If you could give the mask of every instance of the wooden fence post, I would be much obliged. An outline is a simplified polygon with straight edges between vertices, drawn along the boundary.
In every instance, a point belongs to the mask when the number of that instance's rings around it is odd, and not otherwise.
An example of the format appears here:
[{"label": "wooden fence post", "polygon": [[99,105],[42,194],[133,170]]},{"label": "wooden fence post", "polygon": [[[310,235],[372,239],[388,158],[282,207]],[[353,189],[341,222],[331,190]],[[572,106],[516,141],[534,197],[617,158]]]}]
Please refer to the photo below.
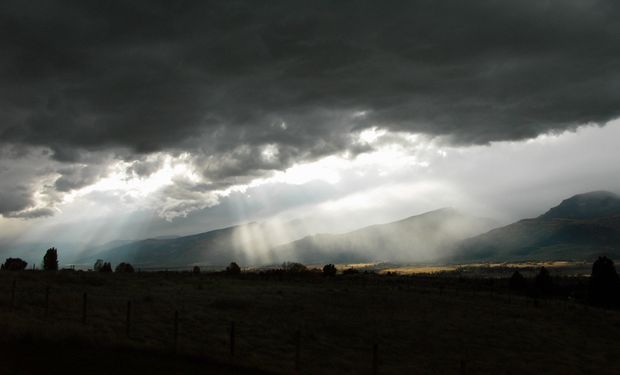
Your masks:
[{"label": "wooden fence post", "polygon": [[82,314],[82,323],[85,324],[86,324],[87,309],[87,294],[85,291],[83,294]]},{"label": "wooden fence post", "polygon": [[15,306],[15,302],[16,286],[16,281],[15,278],[12,282],[11,293],[11,308],[12,310]]},{"label": "wooden fence post", "polygon": [[50,287],[48,286],[46,286],[45,293],[45,306],[44,304],[45,312],[45,316],[47,316],[49,311],[49,303],[50,291]]},{"label": "wooden fence post", "polygon": [[298,329],[296,330],[294,340],[295,338],[295,369],[296,373],[300,373],[300,362],[301,342],[301,331],[302,330]]},{"label": "wooden fence post", "polygon": [[376,343],[373,344],[372,361],[372,373],[373,375],[377,375],[378,373],[379,366],[378,353],[378,344]]},{"label": "wooden fence post", "polygon": [[174,349],[175,353],[177,352],[178,348],[178,341],[179,321],[179,315],[178,310],[175,310],[174,315]]},{"label": "wooden fence post", "polygon": [[131,301],[127,301],[126,321],[126,335],[129,339],[130,335],[131,315]]},{"label": "wooden fence post", "polygon": [[235,323],[233,320],[230,325],[229,337],[230,351],[230,355],[233,356],[234,356],[235,352]]}]

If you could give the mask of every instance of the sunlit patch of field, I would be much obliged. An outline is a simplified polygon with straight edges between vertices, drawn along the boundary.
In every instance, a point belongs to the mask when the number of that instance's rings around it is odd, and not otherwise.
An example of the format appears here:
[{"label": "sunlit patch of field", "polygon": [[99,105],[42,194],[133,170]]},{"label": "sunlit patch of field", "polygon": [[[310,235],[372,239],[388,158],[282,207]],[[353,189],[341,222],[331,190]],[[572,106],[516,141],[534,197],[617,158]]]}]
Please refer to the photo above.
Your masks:
[{"label": "sunlit patch of field", "polygon": [[444,272],[455,271],[459,267],[453,266],[426,266],[421,265],[417,266],[406,266],[385,268],[379,270],[379,273],[384,274],[389,272],[392,273],[396,273],[404,275],[411,274],[431,274],[440,272]]},{"label": "sunlit patch of field", "polygon": [[374,263],[370,263],[354,265],[346,265],[342,268],[351,267],[362,269],[371,269],[381,274],[389,273],[395,273],[403,275],[449,273],[453,273],[465,270],[470,272],[481,271],[497,271],[515,269],[525,270],[538,269],[544,267],[561,271],[579,271],[571,273],[577,275],[584,275],[589,274],[590,264],[585,262],[559,261],[530,261],[526,262],[507,262],[485,263],[473,263],[448,265],[408,264],[401,265]]},{"label": "sunlit patch of field", "polygon": [[459,267],[467,266],[472,267],[498,267],[521,268],[541,267],[552,268],[557,268],[579,266],[589,264],[585,262],[557,261],[531,261],[529,262],[516,262],[494,263],[481,263],[463,264]]}]

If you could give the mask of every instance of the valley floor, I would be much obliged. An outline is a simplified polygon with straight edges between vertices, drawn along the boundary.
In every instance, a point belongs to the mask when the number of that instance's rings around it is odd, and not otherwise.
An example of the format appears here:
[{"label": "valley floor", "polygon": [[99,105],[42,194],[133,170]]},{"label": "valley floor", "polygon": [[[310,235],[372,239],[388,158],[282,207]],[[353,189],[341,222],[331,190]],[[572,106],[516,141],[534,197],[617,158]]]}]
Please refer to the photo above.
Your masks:
[{"label": "valley floor", "polygon": [[[301,374],[371,374],[375,368],[379,374],[456,374],[462,371],[468,374],[577,373],[620,374],[620,311],[593,308],[567,299],[537,300],[511,294],[502,286],[504,282],[470,281],[447,277],[354,275],[327,278],[317,275],[303,277],[243,275],[235,277],[216,274],[166,273],[104,274],[80,272],[0,272],[0,341],[4,370],[25,374],[61,369],[66,373],[181,373],[295,373],[297,365]],[[234,355],[230,354],[231,322],[234,326]],[[129,333],[127,338],[127,301],[131,301]],[[46,305],[46,287],[50,297]]]}]

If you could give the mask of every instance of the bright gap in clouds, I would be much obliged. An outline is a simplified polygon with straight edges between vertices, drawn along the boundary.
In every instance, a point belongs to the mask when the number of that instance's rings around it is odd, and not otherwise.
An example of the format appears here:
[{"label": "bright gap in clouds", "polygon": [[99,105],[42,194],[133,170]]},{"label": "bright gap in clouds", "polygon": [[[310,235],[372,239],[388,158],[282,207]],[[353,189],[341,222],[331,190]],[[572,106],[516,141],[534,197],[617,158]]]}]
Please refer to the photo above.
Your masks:
[{"label": "bright gap in clouds", "polygon": [[[101,242],[121,238],[140,238],[165,234],[188,234],[251,221],[272,221],[271,228],[282,232],[280,223],[299,218],[315,223],[293,234],[280,233],[273,236],[284,240],[318,231],[341,232],[372,224],[394,220],[447,206],[454,207],[468,214],[499,219],[501,223],[538,215],[570,195],[593,190],[620,191],[620,151],[616,143],[620,136],[620,120],[601,126],[583,126],[575,132],[542,135],[534,139],[518,142],[497,142],[486,146],[458,147],[425,136],[390,132],[375,128],[359,133],[359,143],[372,146],[372,151],[356,155],[344,153],[293,166],[265,177],[219,190],[200,188],[211,181],[199,173],[200,167],[190,154],[154,154],[147,157],[158,166],[148,173],[138,174],[132,168],[132,162],[117,161],[110,164],[106,175],[94,183],[66,194],[56,207],[59,212],[53,217],[25,220],[1,218],[3,237],[19,235],[24,240],[59,238]],[[278,153],[274,145],[267,149],[270,154]],[[253,232],[249,239],[258,236]]]},{"label": "bright gap in clouds", "polygon": [[[351,156],[346,153],[326,157],[312,162],[297,164],[283,171],[275,171],[270,177],[254,179],[247,184],[234,185],[225,189],[210,191],[206,193],[195,192],[194,196],[188,195],[187,199],[205,199],[205,205],[196,205],[197,210],[217,203],[217,199],[228,196],[232,192],[244,192],[251,188],[257,188],[264,185],[278,184],[302,185],[315,181],[321,181],[333,185],[338,184],[345,174],[354,173],[360,176],[373,173],[377,176],[386,176],[401,169],[415,167],[423,168],[428,166],[428,162],[420,160],[418,154],[421,149],[434,149],[433,143],[428,141],[420,142],[417,137],[402,133],[388,134],[391,138],[398,139],[398,143],[382,140],[388,133],[383,130],[373,128],[360,132],[359,141],[374,147],[373,151]],[[166,188],[180,182],[191,187],[204,182],[193,164],[192,156],[187,153],[176,156],[159,153],[148,157],[147,161],[158,161],[162,164],[159,169],[144,177],[137,175],[131,171],[132,162],[119,161],[109,166],[107,175],[95,183],[64,195],[60,208],[98,193],[108,193],[118,198],[117,204],[129,208],[153,208],[159,210],[162,216],[170,220],[178,216],[186,215],[189,211],[169,212],[168,208],[175,202],[182,206],[184,200],[161,196]],[[270,157],[277,152],[277,146],[269,145],[262,154]],[[100,207],[105,211],[115,207]]]},{"label": "bright gap in clouds", "polygon": [[161,159],[161,167],[153,173],[145,177],[140,177],[131,172],[132,162],[119,161],[110,166],[108,175],[91,185],[65,195],[64,203],[70,202],[78,198],[94,192],[116,191],[125,196],[137,199],[142,199],[146,198],[151,194],[165,187],[173,184],[176,179],[183,179],[193,183],[199,183],[200,179],[198,175],[193,171],[189,162],[189,154],[185,153],[175,157],[170,155],[160,154],[151,155],[148,159],[154,160]]}]

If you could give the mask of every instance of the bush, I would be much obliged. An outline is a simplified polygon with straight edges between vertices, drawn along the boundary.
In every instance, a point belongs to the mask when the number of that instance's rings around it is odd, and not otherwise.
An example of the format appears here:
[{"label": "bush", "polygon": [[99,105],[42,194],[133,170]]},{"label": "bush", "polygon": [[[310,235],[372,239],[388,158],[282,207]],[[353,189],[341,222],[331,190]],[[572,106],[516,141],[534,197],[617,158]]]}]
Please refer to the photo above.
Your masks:
[{"label": "bush", "polygon": [[233,275],[237,275],[241,273],[241,269],[236,262],[231,262],[228,267],[227,267],[225,272],[228,274]]},{"label": "bush", "polygon": [[120,264],[119,263],[115,269],[115,272],[120,273],[133,273],[134,271],[134,269],[132,265],[128,263],[122,262]]},{"label": "bush", "polygon": [[618,306],[620,301],[620,280],[612,260],[606,257],[599,257],[593,264],[591,276],[589,282],[589,300],[591,304],[606,307]]},{"label": "bush", "polygon": [[194,266],[192,270],[193,273],[195,274],[199,274],[201,271],[199,266]]},{"label": "bush", "polygon": [[53,247],[49,249],[48,249],[45,254],[43,260],[43,269],[46,271],[57,271],[58,269],[58,258],[57,249]]},{"label": "bush", "polygon": [[7,258],[4,264],[2,264],[1,269],[4,270],[15,271],[19,271],[24,270],[27,266],[27,262],[24,261],[20,258]]},{"label": "bush", "polygon": [[359,271],[357,269],[353,268],[347,268],[349,269],[345,269],[342,273],[344,275],[352,275],[359,274]]},{"label": "bush", "polygon": [[93,266],[93,271],[97,272],[101,272],[100,271],[103,266],[104,262],[102,259],[97,259],[97,260]]},{"label": "bush", "polygon": [[332,264],[328,264],[323,267],[323,275],[326,276],[330,276],[328,277],[335,276],[337,272],[337,271],[336,267]]},{"label": "bush", "polygon": [[99,270],[99,272],[106,273],[111,273],[112,271],[111,263],[105,261]]},{"label": "bush", "polygon": [[511,289],[517,291],[522,291],[526,289],[527,289],[527,281],[518,270],[515,270],[511,277],[509,282],[510,286]]},{"label": "bush", "polygon": [[300,263],[292,262],[286,262],[282,264],[282,269],[290,273],[301,273],[307,271],[307,267],[304,265]]}]

